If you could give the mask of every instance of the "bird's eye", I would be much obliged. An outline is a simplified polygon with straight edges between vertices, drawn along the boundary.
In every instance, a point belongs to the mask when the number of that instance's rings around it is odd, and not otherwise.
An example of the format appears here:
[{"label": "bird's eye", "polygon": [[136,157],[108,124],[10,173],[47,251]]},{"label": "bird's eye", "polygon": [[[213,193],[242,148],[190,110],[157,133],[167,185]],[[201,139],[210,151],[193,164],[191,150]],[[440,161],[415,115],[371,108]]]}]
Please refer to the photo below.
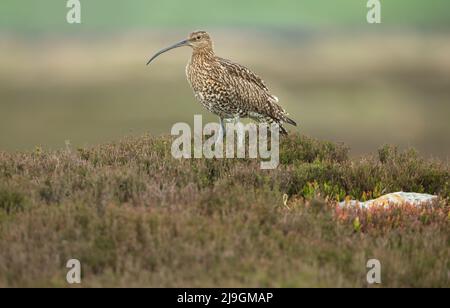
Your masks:
[{"label": "bird's eye", "polygon": [[202,38],[199,36],[197,36],[196,39],[199,40]]}]

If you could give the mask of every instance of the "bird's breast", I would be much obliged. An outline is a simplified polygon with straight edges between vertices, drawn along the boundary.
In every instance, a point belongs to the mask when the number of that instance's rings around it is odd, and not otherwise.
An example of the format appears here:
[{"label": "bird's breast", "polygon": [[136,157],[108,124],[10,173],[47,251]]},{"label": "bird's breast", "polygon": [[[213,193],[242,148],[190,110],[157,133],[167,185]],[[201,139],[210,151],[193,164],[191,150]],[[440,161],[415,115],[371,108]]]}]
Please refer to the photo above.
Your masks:
[{"label": "bird's breast", "polygon": [[207,94],[212,94],[218,91],[220,83],[216,77],[216,74],[214,70],[211,66],[203,64],[204,65],[200,65],[196,63],[189,62],[186,68],[186,73],[187,79],[196,95],[196,97],[199,92],[198,98],[200,98],[200,93],[202,93],[201,99],[204,99]]}]

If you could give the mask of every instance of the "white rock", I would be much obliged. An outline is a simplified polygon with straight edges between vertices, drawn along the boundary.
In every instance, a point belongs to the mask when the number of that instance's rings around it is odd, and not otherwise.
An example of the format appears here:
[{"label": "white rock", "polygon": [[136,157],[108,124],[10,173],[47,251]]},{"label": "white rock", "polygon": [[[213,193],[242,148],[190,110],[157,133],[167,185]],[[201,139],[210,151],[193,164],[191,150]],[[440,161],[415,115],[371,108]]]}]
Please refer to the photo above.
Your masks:
[{"label": "white rock", "polygon": [[438,199],[438,196],[427,194],[416,193],[410,192],[397,192],[393,193],[387,194],[378,198],[363,202],[357,200],[343,201],[339,205],[343,207],[348,206],[353,207],[358,205],[362,208],[379,207],[387,207],[391,205],[403,205],[407,204],[419,207],[419,206],[423,206],[430,205]]}]

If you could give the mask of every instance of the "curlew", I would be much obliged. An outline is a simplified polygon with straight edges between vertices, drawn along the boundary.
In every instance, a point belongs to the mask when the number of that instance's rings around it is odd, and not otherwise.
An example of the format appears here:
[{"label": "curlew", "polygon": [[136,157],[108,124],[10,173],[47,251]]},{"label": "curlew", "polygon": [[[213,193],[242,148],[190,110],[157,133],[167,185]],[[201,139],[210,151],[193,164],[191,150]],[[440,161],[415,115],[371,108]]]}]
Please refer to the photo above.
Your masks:
[{"label": "curlew", "polygon": [[295,122],[288,117],[288,113],[278,104],[278,98],[271,94],[264,81],[249,69],[241,65],[215,55],[212,41],[208,33],[204,31],[198,31],[190,34],[187,39],[159,51],[148,61],[147,66],[158,56],[170,50],[185,46],[192,47],[192,56],[186,67],[187,78],[197,100],[209,111],[219,116],[222,132],[225,132],[224,122],[239,121],[240,118],[249,118],[258,122],[278,125],[282,134],[288,134],[283,124],[287,123],[296,126]]}]

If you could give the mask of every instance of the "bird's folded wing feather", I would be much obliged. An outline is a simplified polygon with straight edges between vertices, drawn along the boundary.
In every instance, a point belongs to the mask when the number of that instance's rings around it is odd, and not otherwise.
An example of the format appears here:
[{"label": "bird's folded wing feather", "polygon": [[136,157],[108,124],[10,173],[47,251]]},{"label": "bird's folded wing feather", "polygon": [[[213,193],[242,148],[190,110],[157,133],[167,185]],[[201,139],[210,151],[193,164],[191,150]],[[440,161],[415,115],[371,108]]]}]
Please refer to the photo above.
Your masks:
[{"label": "bird's folded wing feather", "polygon": [[288,115],[284,109],[277,104],[278,98],[272,95],[262,79],[247,68],[224,58],[218,58],[220,65],[232,76],[254,85],[262,90],[265,94],[265,96],[258,99],[254,97],[248,96],[248,91],[243,97],[247,98],[247,103],[251,102],[253,103],[248,105],[253,111],[258,113],[269,122],[273,120],[276,122],[286,122],[296,126],[294,121],[287,117]]},{"label": "bird's folded wing feather", "polygon": [[218,58],[219,63],[228,71],[228,73],[234,76],[241,78],[250,82],[256,85],[269,94],[269,90],[262,79],[247,68],[239,64],[233,62],[229,60],[221,58]]}]

